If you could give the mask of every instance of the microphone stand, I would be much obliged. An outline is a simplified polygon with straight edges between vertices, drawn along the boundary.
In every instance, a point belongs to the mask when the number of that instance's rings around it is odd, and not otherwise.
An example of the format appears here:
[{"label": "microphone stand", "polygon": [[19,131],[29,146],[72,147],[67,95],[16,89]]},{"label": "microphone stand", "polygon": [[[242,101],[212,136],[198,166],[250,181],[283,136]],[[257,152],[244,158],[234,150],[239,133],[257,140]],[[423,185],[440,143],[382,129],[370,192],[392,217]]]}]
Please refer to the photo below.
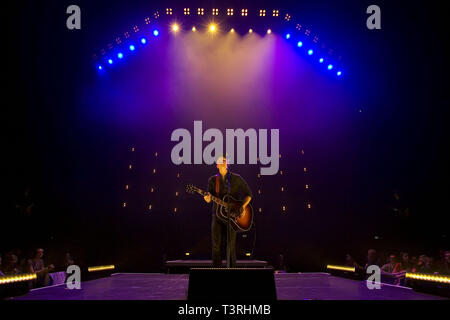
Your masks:
[{"label": "microphone stand", "polygon": [[226,263],[227,268],[231,268],[231,256],[230,239],[231,241],[230,232],[230,191],[231,187],[230,186],[230,174],[228,170],[227,174],[228,178],[227,188],[228,186],[227,209],[227,265]]}]

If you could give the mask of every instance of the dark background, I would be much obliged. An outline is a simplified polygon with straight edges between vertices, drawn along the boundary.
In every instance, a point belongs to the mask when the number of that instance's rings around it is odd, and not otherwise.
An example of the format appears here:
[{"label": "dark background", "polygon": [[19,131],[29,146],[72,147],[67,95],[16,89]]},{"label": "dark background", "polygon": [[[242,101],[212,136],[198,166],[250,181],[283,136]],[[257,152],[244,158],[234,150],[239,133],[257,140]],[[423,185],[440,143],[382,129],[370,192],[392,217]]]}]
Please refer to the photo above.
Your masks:
[{"label": "dark background", "polygon": [[[343,108],[340,116],[347,122],[346,130],[325,145],[318,145],[318,140],[304,140],[305,156],[300,159],[288,154],[284,163],[287,172],[294,172],[289,178],[277,177],[265,181],[266,185],[288,185],[289,194],[273,194],[266,198],[263,214],[257,217],[257,228],[241,241],[240,254],[252,250],[253,236],[257,232],[253,258],[276,263],[277,255],[283,253],[290,270],[319,270],[328,262],[341,262],[348,251],[362,262],[369,246],[386,253],[405,250],[415,254],[437,255],[438,249],[448,248],[448,126],[448,29],[440,3],[436,1],[413,5],[407,1],[372,2],[358,1],[297,1],[276,3],[281,8],[288,8],[294,17],[309,27],[342,56],[347,75],[342,84],[358,102]],[[185,209],[185,214],[171,215],[173,194],[159,193],[158,201],[168,204],[150,215],[145,212],[143,193],[124,194],[123,189],[127,181],[142,186],[141,192],[151,184],[158,184],[171,191],[170,168],[164,168],[159,177],[152,177],[148,167],[131,175],[126,166],[133,160],[141,169],[148,163],[165,166],[149,153],[141,154],[136,135],[122,135],[111,128],[86,116],[86,97],[80,98],[86,85],[98,81],[91,56],[109,42],[158,8],[170,6],[166,2],[132,1],[28,1],[3,12],[7,26],[3,49],[8,54],[4,61],[4,117],[7,142],[3,149],[7,162],[4,166],[4,199],[2,203],[1,252],[16,248],[27,250],[41,245],[46,249],[49,263],[59,261],[64,252],[71,252],[77,262],[90,264],[113,263],[131,271],[160,271],[164,260],[183,258],[186,251],[192,252],[192,258],[209,258],[209,219],[191,219],[208,213],[207,206],[184,195],[176,203]],[[80,5],[82,12],[82,30],[67,31],[65,10],[71,4]],[[366,29],[366,8],[372,4],[380,5],[382,13],[382,30]],[[398,216],[391,211],[394,190],[399,190],[402,206],[409,208],[409,216]],[[191,7],[245,7],[241,2],[212,2],[192,2]],[[241,169],[256,195],[259,186],[255,168]],[[205,179],[194,182],[203,188],[201,184],[214,170],[188,171],[178,187],[200,173]],[[302,204],[288,206],[288,215],[280,215],[281,202],[298,203],[299,198]],[[30,203],[36,204],[30,215],[20,209]],[[27,186],[31,188],[32,200],[22,197]],[[305,181],[314,186],[307,194],[303,188]],[[183,7],[186,2],[172,2],[171,7]],[[307,176],[300,174],[304,165],[310,168]],[[309,201],[314,205],[308,212],[303,205]],[[136,153],[130,154],[129,147],[136,143]],[[263,7],[265,3],[259,2],[249,8]],[[123,200],[134,205],[122,208]]]}]

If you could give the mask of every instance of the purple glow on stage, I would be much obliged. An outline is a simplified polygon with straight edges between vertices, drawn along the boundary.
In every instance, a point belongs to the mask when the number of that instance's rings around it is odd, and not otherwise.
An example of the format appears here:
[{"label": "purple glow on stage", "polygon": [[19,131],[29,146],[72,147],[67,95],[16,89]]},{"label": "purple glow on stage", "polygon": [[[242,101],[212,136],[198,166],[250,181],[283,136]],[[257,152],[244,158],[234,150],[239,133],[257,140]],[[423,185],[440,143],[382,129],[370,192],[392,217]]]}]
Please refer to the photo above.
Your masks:
[{"label": "purple glow on stage", "polygon": [[318,61],[314,64],[282,35],[261,36],[255,32],[241,36],[237,33],[212,33],[199,31],[180,33],[161,38],[147,50],[140,51],[132,60],[127,60],[125,68],[117,69],[106,77],[98,78],[99,84],[92,93],[86,95],[90,105],[96,106],[90,113],[95,112],[102,121],[122,131],[138,134],[144,138],[156,135],[164,138],[154,143],[169,144],[171,132],[176,128],[191,128],[194,120],[202,120],[206,128],[281,128],[280,137],[282,147],[298,145],[300,141],[337,130],[342,111],[349,103],[335,78],[321,72]]}]

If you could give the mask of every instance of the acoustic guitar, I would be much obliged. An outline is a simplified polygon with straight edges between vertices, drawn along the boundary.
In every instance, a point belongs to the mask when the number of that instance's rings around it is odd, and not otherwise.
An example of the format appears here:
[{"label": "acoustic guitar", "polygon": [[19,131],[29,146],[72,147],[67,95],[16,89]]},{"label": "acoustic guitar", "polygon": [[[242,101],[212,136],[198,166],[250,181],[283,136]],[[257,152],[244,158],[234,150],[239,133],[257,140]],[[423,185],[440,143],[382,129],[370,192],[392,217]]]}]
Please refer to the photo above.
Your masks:
[{"label": "acoustic guitar", "polygon": [[[235,231],[240,232],[244,232],[249,231],[253,223],[253,209],[249,203],[241,213],[240,209],[243,203],[243,200],[238,200],[229,195],[226,195],[221,199],[218,197],[211,195],[211,200],[217,204],[216,216],[223,222],[227,224],[227,212],[230,212],[230,225]],[[195,192],[203,196],[205,196],[209,193],[191,184],[186,186],[186,192],[193,194]]]}]

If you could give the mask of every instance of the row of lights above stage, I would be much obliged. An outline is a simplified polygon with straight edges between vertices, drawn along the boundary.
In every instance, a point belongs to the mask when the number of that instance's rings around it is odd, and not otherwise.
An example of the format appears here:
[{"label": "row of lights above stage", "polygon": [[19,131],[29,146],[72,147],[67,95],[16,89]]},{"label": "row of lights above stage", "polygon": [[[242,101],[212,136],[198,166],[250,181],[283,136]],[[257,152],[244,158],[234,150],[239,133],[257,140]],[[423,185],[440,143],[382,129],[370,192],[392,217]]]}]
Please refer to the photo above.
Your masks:
[{"label": "row of lights above stage", "polygon": [[[133,53],[137,48],[138,44],[130,44],[125,50],[119,51],[115,57],[108,57],[106,60],[106,64],[111,65],[113,65],[116,61],[120,61],[121,60],[129,53]],[[148,43],[148,39],[145,37],[141,37],[139,41],[140,45],[144,46]],[[160,32],[156,29],[152,30],[152,34],[154,37],[158,37]],[[104,65],[98,64],[97,69],[101,71],[104,69]]]},{"label": "row of lights above stage", "polygon": [[[123,60],[126,54],[134,52],[137,48],[135,44],[130,44],[126,50],[119,51],[115,57],[109,56],[111,57],[106,58],[106,65],[113,65],[117,61]],[[326,70],[331,71],[335,68],[333,64],[329,62],[328,63],[324,57],[321,56],[317,58],[317,62],[320,64],[326,65]],[[173,23],[170,27],[171,33],[177,33],[182,30],[179,24]],[[218,31],[218,27],[214,24],[210,24],[207,29],[210,33],[214,33]],[[317,56],[314,49],[308,47],[305,51],[308,56]],[[148,43],[148,39],[145,37],[141,37],[139,41],[140,45],[144,46]],[[160,31],[158,29],[154,29],[151,33],[152,37],[157,37],[160,35]],[[303,48],[306,47],[303,41],[297,41],[295,45],[299,48]],[[290,33],[285,34],[285,39],[289,41],[293,38]],[[104,65],[98,64],[97,69],[101,71],[104,69]],[[340,78],[342,75],[342,71],[337,69],[336,74]],[[267,28],[266,34],[268,35],[272,34],[272,30]],[[194,26],[190,29],[193,33],[197,31],[197,28]],[[233,33],[237,31],[232,27],[229,32]],[[253,33],[253,29],[250,28],[248,31],[249,35]]]},{"label": "row of lights above stage", "polygon": [[[321,57],[320,56],[317,60],[318,63],[327,65],[327,70],[331,71],[332,69],[333,71],[334,67],[332,63],[326,63],[325,58]],[[315,54],[315,53],[314,49],[306,49],[307,55],[310,56],[314,56]],[[296,44],[298,48],[303,48],[304,46],[304,45],[303,41],[298,41]],[[287,33],[285,36],[286,39],[289,40],[291,39],[291,34]],[[336,73],[336,74],[338,77],[342,76],[342,71],[338,70]]]},{"label": "row of lights above stage", "polygon": [[[226,15],[229,16],[234,16],[234,12],[235,13],[233,8],[227,8],[226,11]],[[244,8],[240,10],[240,15],[243,16],[248,16],[249,10]],[[197,8],[197,15],[201,15],[201,16],[205,15],[205,9],[203,8]],[[220,11],[219,8],[213,8],[212,11],[212,15],[214,16],[218,16]],[[183,8],[183,14],[186,15],[190,15],[191,13],[191,8]],[[259,12],[259,16],[263,17],[266,16],[266,9],[260,9]],[[273,17],[278,17],[279,15],[279,10],[275,9],[271,11]],[[173,9],[171,8],[166,8],[166,14],[168,15],[172,15],[173,13]],[[269,10],[267,10],[267,14],[269,17]],[[287,16],[289,16],[288,13]]]}]

